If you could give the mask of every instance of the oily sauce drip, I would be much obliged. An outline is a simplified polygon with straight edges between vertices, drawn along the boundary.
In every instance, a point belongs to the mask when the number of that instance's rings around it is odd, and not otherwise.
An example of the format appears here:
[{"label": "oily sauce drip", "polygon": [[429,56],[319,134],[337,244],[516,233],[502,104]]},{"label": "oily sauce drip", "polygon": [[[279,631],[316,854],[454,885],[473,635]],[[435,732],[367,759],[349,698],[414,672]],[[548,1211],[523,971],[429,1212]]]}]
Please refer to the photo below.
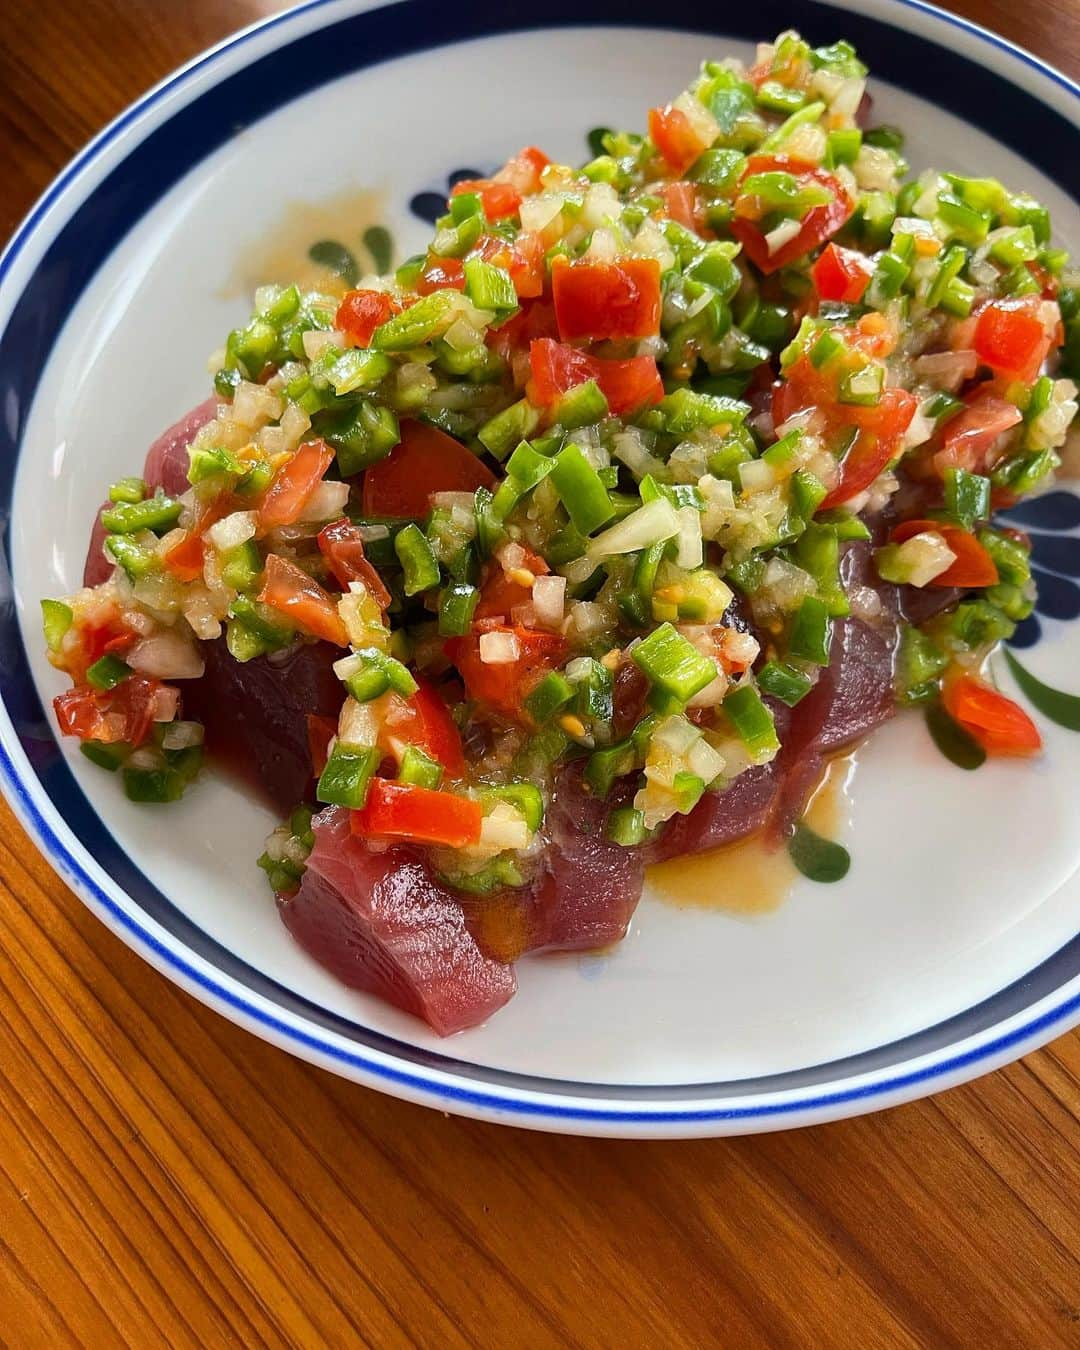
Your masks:
[{"label": "oily sauce drip", "polygon": [[[648,888],[655,898],[679,908],[708,908],[735,914],[750,915],[774,912],[785,899],[799,874],[782,844],[778,846],[759,833],[739,842],[696,855],[674,858],[647,869]],[[850,823],[852,808],[852,786],[856,768],[854,754],[835,757],[829,762],[803,817],[814,831],[830,840],[841,836]]]},{"label": "oily sauce drip", "polygon": [[315,290],[337,296],[349,288],[349,281],[338,268],[316,259],[330,257],[330,249],[316,250],[316,258],[311,257],[312,248],[331,241],[345,249],[355,261],[360,276],[382,270],[379,265],[386,261],[384,248],[377,251],[384,255],[376,259],[364,236],[374,227],[381,227],[386,215],[386,189],[349,189],[316,203],[291,202],[277,222],[252,240],[237,263],[222,296],[249,300],[255,288],[265,284],[297,285],[303,290]]}]

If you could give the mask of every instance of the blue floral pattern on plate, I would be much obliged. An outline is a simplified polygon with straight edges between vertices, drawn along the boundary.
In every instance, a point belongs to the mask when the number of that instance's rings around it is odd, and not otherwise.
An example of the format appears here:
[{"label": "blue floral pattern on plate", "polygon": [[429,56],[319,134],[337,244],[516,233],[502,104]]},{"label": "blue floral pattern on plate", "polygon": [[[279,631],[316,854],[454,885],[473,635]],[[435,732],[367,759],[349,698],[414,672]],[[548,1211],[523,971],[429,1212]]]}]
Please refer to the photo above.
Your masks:
[{"label": "blue floral pattern on plate", "polygon": [[1080,497],[1068,491],[1057,490],[1015,505],[997,516],[1000,523],[1021,527],[1029,534],[1032,546],[1032,574],[1037,586],[1036,612],[1020,623],[1010,641],[1011,646],[1022,649],[1034,646],[1042,637],[1043,627],[1038,616],[1063,621],[1075,620],[1080,614],[1080,548]]}]

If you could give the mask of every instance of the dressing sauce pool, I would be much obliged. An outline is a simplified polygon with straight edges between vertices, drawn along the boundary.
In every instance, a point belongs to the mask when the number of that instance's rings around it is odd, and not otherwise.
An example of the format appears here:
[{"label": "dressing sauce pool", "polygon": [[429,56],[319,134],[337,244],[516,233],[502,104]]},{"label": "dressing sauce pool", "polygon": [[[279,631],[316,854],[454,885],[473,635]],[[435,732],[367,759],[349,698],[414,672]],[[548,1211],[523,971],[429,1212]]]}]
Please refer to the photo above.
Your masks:
[{"label": "dressing sauce pool", "polygon": [[387,190],[366,188],[345,190],[319,202],[290,202],[276,222],[253,238],[236,264],[222,297],[250,299],[255,289],[264,284],[297,285],[303,290],[312,289],[338,296],[350,287],[348,276],[310,257],[312,248],[330,243],[338,244],[353,259],[359,276],[386,270],[386,257],[375,258],[365,238],[371,237],[372,227],[385,237],[382,227],[386,214]]},{"label": "dressing sauce pool", "polygon": [[[760,832],[739,842],[696,855],[674,858],[648,868],[647,883],[652,897],[679,908],[707,908],[745,915],[769,913],[779,908],[799,875],[784,846],[769,846]],[[853,805],[852,790],[856,767],[854,752],[831,759],[802,819],[816,832],[829,840],[841,837],[850,825]]]}]

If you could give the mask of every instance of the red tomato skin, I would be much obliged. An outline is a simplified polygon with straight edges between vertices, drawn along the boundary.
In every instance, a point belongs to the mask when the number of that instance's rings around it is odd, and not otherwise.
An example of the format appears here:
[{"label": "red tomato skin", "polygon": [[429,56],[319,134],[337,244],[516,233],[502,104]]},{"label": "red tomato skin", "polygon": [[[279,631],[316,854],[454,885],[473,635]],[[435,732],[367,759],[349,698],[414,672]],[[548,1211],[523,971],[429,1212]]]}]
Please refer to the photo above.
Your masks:
[{"label": "red tomato skin", "polygon": [[931,532],[939,534],[956,557],[948,569],[930,582],[930,586],[967,589],[980,588],[996,584],[999,579],[997,568],[990,554],[971,533],[956,525],[927,519],[916,519],[903,522],[894,528],[890,537],[893,542],[902,543],[920,533]]},{"label": "red tomato skin", "polygon": [[648,115],[649,134],[661,155],[675,176],[680,177],[688,170],[708,146],[701,140],[685,113],[669,104],[651,109]]},{"label": "red tomato skin", "polygon": [[451,847],[463,847],[479,842],[483,813],[480,801],[376,777],[371,782],[364,807],[352,813],[351,824],[352,832],[363,837],[399,838]]},{"label": "red tomato skin", "polygon": [[334,451],[321,439],[302,443],[278,471],[263,497],[258,513],[259,525],[264,532],[280,526],[291,524],[298,518],[308,498],[322,479],[334,458]]},{"label": "red tomato skin", "polygon": [[823,300],[853,303],[860,301],[872,276],[873,266],[865,256],[855,250],[842,248],[830,242],[811,267],[810,272],[819,298]]},{"label": "red tomato skin", "polygon": [[706,233],[704,225],[704,210],[700,192],[696,184],[684,181],[678,181],[665,184],[659,189],[659,194],[664,202],[667,216],[692,231],[701,235]]},{"label": "red tomato skin", "polygon": [[833,400],[826,384],[803,358],[792,368],[787,379],[774,385],[772,406],[775,425],[780,426],[798,411],[810,407],[820,407],[831,432],[854,427],[859,431],[841,462],[838,481],[823,500],[819,509],[826,510],[846,502],[870,485],[894,457],[918,407],[918,401],[913,394],[898,388],[885,388],[879,404],[871,406],[841,405]]},{"label": "red tomato skin", "polygon": [[426,296],[443,289],[452,289],[463,291],[465,286],[464,267],[462,260],[454,258],[441,258],[430,255],[416,283],[417,295]]},{"label": "red tomato skin", "polygon": [[490,222],[516,215],[521,203],[522,195],[510,182],[487,179],[461,180],[452,188],[451,197],[469,193],[476,193],[480,196],[484,215]]},{"label": "red tomato skin", "polygon": [[410,730],[409,740],[442,765],[451,778],[461,778],[465,772],[464,754],[459,731],[443,698],[432,684],[421,677],[417,677],[418,690],[406,701],[415,716],[415,726]]},{"label": "red tomato skin", "polygon": [[385,610],[391,604],[391,596],[374,566],[368,561],[364,553],[362,536],[358,527],[345,517],[324,527],[318,537],[318,547],[327,560],[330,570],[344,592],[352,581],[362,581],[381,609]]},{"label": "red tomato skin", "polygon": [[833,201],[825,205],[812,207],[803,218],[799,233],[771,254],[763,232],[755,221],[743,218],[734,218],[731,225],[732,232],[742,245],[746,255],[767,276],[808,253],[831,237],[850,218],[855,204],[848,196],[840,180],[827,171],[790,156],[780,155],[751,155],[743,176],[778,170],[791,173],[798,179],[810,179],[828,188],[833,194]]},{"label": "red tomato skin", "polygon": [[493,177],[496,182],[510,184],[522,197],[541,191],[543,170],[552,162],[546,154],[534,146],[526,146],[510,159]]},{"label": "red tomato skin", "polygon": [[560,261],[552,268],[552,288],[559,334],[563,341],[641,338],[655,335],[659,330],[661,306],[659,263],[651,258],[625,258],[618,262]]},{"label": "red tomato skin", "polygon": [[266,558],[265,582],[258,597],[259,601],[275,609],[307,632],[342,647],[348,646],[347,632],[338,612],[335,599],[311,577],[294,564],[273,553]]},{"label": "red tomato skin", "polygon": [[536,339],[530,345],[530,366],[532,374],[530,397],[537,406],[550,407],[567,391],[594,378],[607,399],[611,414],[620,415],[659,402],[663,395],[663,386],[654,357],[644,356],[615,360],[592,357],[576,348],[547,339]]},{"label": "red tomato skin", "polygon": [[974,346],[979,359],[998,373],[1029,383],[1035,379],[1051,345],[1051,338],[1037,312],[1041,299],[1034,297],[1023,297],[1018,299],[993,301],[983,307],[977,317],[974,336]]},{"label": "red tomato skin", "polygon": [[977,472],[986,467],[988,454],[1000,436],[1022,421],[1022,415],[1016,406],[983,388],[970,398],[967,408],[957,413],[945,423],[943,431],[943,448],[933,455],[933,464],[942,477],[946,468],[955,466]]},{"label": "red tomato skin", "polygon": [[152,711],[155,694],[161,686],[161,681],[134,674],[110,691],[97,691],[84,686],[76,686],[53,699],[53,706],[62,734],[76,736],[82,740],[96,740],[105,743],[128,742],[137,747],[147,739],[153,726]]},{"label": "red tomato skin", "polygon": [[[487,564],[487,574],[481,585],[481,596],[474,612],[474,621],[498,618],[509,624],[513,622],[511,614],[514,607],[530,603],[531,597],[531,588],[510,577],[498,561]],[[544,559],[525,546],[520,568],[531,573],[534,577],[548,575],[551,570]]]},{"label": "red tomato skin", "polygon": [[984,682],[970,675],[961,675],[945,682],[942,695],[946,711],[991,755],[1014,756],[1028,756],[1038,753],[1042,748],[1041,735],[1031,718],[1014,702]]},{"label": "red tomato skin", "polygon": [[488,706],[510,719],[520,721],[524,719],[523,700],[537,680],[560,663],[565,656],[566,644],[561,635],[541,632],[512,626],[486,624],[484,630],[513,633],[518,639],[522,653],[516,662],[493,665],[482,662],[479,655],[479,631],[475,630],[467,636],[449,639],[444,648],[447,657],[459,670],[470,698]]},{"label": "red tomato skin", "polygon": [[388,456],[365,469],[362,490],[362,504],[365,515],[372,516],[424,518],[429,514],[431,494],[445,491],[474,491],[479,487],[493,488],[496,476],[480,459],[454,438],[432,426],[412,420],[401,421],[401,439]]},{"label": "red tomato skin", "polygon": [[335,327],[344,333],[352,346],[364,348],[369,347],[374,330],[400,310],[400,305],[387,293],[367,289],[354,289],[345,294],[335,315]]},{"label": "red tomato skin", "polygon": [[183,582],[190,582],[202,576],[204,559],[202,535],[195,531],[187,531],[185,536],[170,547],[166,553],[162,555],[162,564],[166,570]]}]

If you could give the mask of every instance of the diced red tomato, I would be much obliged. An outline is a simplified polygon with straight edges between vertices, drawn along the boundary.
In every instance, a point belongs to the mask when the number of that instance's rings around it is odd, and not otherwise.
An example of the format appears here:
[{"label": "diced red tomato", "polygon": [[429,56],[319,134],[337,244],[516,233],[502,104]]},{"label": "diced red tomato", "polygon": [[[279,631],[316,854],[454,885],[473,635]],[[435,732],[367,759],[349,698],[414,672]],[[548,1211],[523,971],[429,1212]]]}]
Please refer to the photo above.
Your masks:
[{"label": "diced red tomato", "polygon": [[327,763],[330,743],[337,731],[337,723],[333,718],[308,713],[306,718],[309,750],[313,769],[313,777],[319,777]]},{"label": "diced red tomato", "polygon": [[393,838],[452,847],[463,847],[477,843],[480,837],[483,812],[479,801],[410,784],[375,778],[371,782],[364,807],[352,813],[351,832],[362,837]]},{"label": "diced red tomato", "polygon": [[640,338],[655,335],[659,329],[661,307],[659,262],[651,258],[624,258],[617,262],[567,261],[558,259],[552,270],[552,288],[559,333],[562,340]]},{"label": "diced red tomato", "polygon": [[417,293],[422,297],[443,289],[452,289],[463,291],[465,286],[464,267],[462,260],[455,258],[441,258],[429,254],[426,264],[417,281],[416,286]]},{"label": "diced red tomato", "polygon": [[413,745],[442,765],[450,778],[463,777],[465,770],[464,755],[459,731],[442,696],[432,684],[418,676],[416,692],[407,699],[392,694],[384,723],[380,745],[387,752],[393,751],[392,742]]},{"label": "diced red tomato", "polygon": [[810,271],[818,296],[823,300],[853,303],[860,300],[868,285],[873,272],[873,264],[865,255],[855,250],[844,248],[830,242],[813,264]]},{"label": "diced red tomato", "polygon": [[673,220],[700,235],[705,233],[704,218],[704,208],[700,191],[696,184],[684,180],[665,184],[659,188],[659,194],[664,202],[666,214]]},{"label": "diced red tomato", "polygon": [[85,740],[97,740],[105,743],[128,742],[137,747],[145,741],[153,726],[153,712],[156,692],[163,687],[160,682],[134,673],[110,691],[99,691],[83,686],[77,686],[54,698],[53,704],[61,732]]},{"label": "diced red tomato", "polygon": [[364,474],[362,502],[365,515],[422,518],[428,514],[430,496],[434,493],[450,491],[473,492],[480,486],[491,488],[495,482],[495,476],[485,463],[454,438],[426,423],[406,419],[401,424],[401,439],[388,456],[368,468]]},{"label": "diced red tomato", "polygon": [[274,554],[267,556],[264,586],[258,598],[263,603],[278,611],[307,633],[343,647],[348,645],[347,632],[338,612],[336,600],[316,581],[294,564]]},{"label": "diced red tomato", "polygon": [[947,570],[928,583],[934,587],[980,588],[996,584],[999,578],[997,569],[990,554],[970,532],[957,525],[924,519],[903,521],[891,531],[892,542],[901,543],[921,533],[932,532],[939,534],[956,557]]},{"label": "diced red tomato", "polygon": [[945,681],[943,688],[943,703],[949,714],[991,755],[1028,756],[1038,753],[1042,747],[1041,736],[1032,719],[1014,702],[983,681],[965,674]]},{"label": "diced red tomato", "polygon": [[971,398],[967,407],[947,420],[943,429],[943,448],[933,455],[933,463],[939,474],[943,475],[946,468],[955,467],[979,472],[987,466],[989,456],[999,437],[1022,421],[1022,415],[1015,405],[987,390],[979,389]]},{"label": "diced red tomato", "polygon": [[856,425],[858,434],[841,461],[839,480],[820,505],[826,511],[849,500],[870,486],[884,469],[899,453],[901,441],[917,410],[918,400],[913,394],[898,388],[890,388],[883,391],[880,403],[872,407],[837,406],[827,414],[833,425]]},{"label": "diced red tomato", "polygon": [[521,720],[524,697],[540,677],[561,663],[566,653],[566,644],[561,635],[531,630],[518,626],[487,624],[485,630],[513,634],[519,642],[520,656],[515,662],[492,664],[481,661],[479,651],[480,632],[475,630],[467,636],[449,639],[444,648],[447,658],[459,669],[470,698],[487,705],[511,719]]},{"label": "diced red tomato", "polygon": [[335,319],[335,327],[344,333],[352,346],[364,348],[369,347],[374,330],[400,310],[401,306],[393,297],[384,292],[367,289],[354,289],[346,293],[339,305]]},{"label": "diced red tomato", "polygon": [[833,194],[833,200],[827,204],[811,207],[802,218],[798,234],[771,253],[764,234],[756,220],[739,216],[740,200],[746,205],[746,198],[736,198],[736,215],[731,224],[732,232],[742,245],[746,254],[763,273],[770,274],[810,252],[831,237],[852,214],[854,204],[840,180],[827,171],[790,156],[782,155],[754,155],[749,158],[743,177],[766,172],[781,171],[791,173],[801,185],[811,181],[821,184]]},{"label": "diced red tomato", "polygon": [[350,582],[359,581],[363,583],[381,609],[385,610],[391,602],[391,596],[375,567],[368,561],[364,553],[362,534],[357,526],[344,518],[324,527],[318,537],[318,546],[343,591],[348,590]]},{"label": "diced red tomato", "polygon": [[653,356],[641,356],[618,360],[593,357],[573,347],[546,339],[537,339],[530,344],[530,363],[532,378],[529,397],[537,406],[550,407],[569,390],[594,378],[607,399],[610,411],[618,416],[659,402],[663,395],[663,385]]},{"label": "diced red tomato", "polygon": [[186,532],[162,554],[161,562],[165,569],[182,582],[191,582],[202,576],[204,561],[203,538],[200,532],[193,530]]},{"label": "diced red tomato", "polygon": [[488,179],[476,179],[474,180],[463,180],[455,184],[451,192],[451,197],[473,192],[480,196],[484,215],[490,222],[515,215],[519,209],[522,197],[521,193],[511,182]]},{"label": "diced red tomato", "polygon": [[543,171],[551,162],[546,154],[533,145],[524,148],[509,160],[494,176],[495,182],[508,183],[515,188],[522,197],[538,192],[541,188]]},{"label": "diced red tomato", "polygon": [[522,232],[514,241],[507,269],[510,273],[519,299],[536,298],[543,294],[546,273],[544,257],[545,249],[541,235],[535,232]]},{"label": "diced red tomato", "polygon": [[649,135],[672,172],[677,177],[682,177],[709,145],[683,111],[669,104],[664,106],[650,109],[648,116]]},{"label": "diced red tomato", "polygon": [[303,443],[279,469],[264,496],[258,514],[260,527],[263,532],[293,523],[299,518],[308,500],[334,459],[334,452],[321,438]]},{"label": "diced red tomato", "polygon": [[[531,599],[531,586],[523,584],[509,575],[497,560],[488,565],[486,576],[481,586],[481,596],[474,612],[474,621],[498,617],[510,623],[512,611],[517,606],[528,604]],[[528,548],[523,548],[524,556],[520,564],[521,570],[530,572],[533,577],[546,575],[551,571],[545,560]]]},{"label": "diced red tomato", "polygon": [[841,404],[836,401],[836,378],[815,369],[806,358],[800,358],[789,371],[787,378],[774,386],[772,410],[775,425],[780,426],[796,413],[807,408],[820,408],[830,434],[835,436],[854,427],[858,431],[841,461],[838,481],[822,502],[821,509],[830,509],[849,500],[869,486],[899,452],[901,441],[917,410],[919,400],[910,392],[897,388],[885,388],[878,404],[869,406]]},{"label": "diced red tomato", "polygon": [[1050,349],[1052,334],[1048,333],[1039,312],[1042,301],[1040,297],[1028,296],[990,302],[982,308],[977,317],[974,335],[974,347],[979,359],[998,373],[1026,382],[1034,380]]}]

